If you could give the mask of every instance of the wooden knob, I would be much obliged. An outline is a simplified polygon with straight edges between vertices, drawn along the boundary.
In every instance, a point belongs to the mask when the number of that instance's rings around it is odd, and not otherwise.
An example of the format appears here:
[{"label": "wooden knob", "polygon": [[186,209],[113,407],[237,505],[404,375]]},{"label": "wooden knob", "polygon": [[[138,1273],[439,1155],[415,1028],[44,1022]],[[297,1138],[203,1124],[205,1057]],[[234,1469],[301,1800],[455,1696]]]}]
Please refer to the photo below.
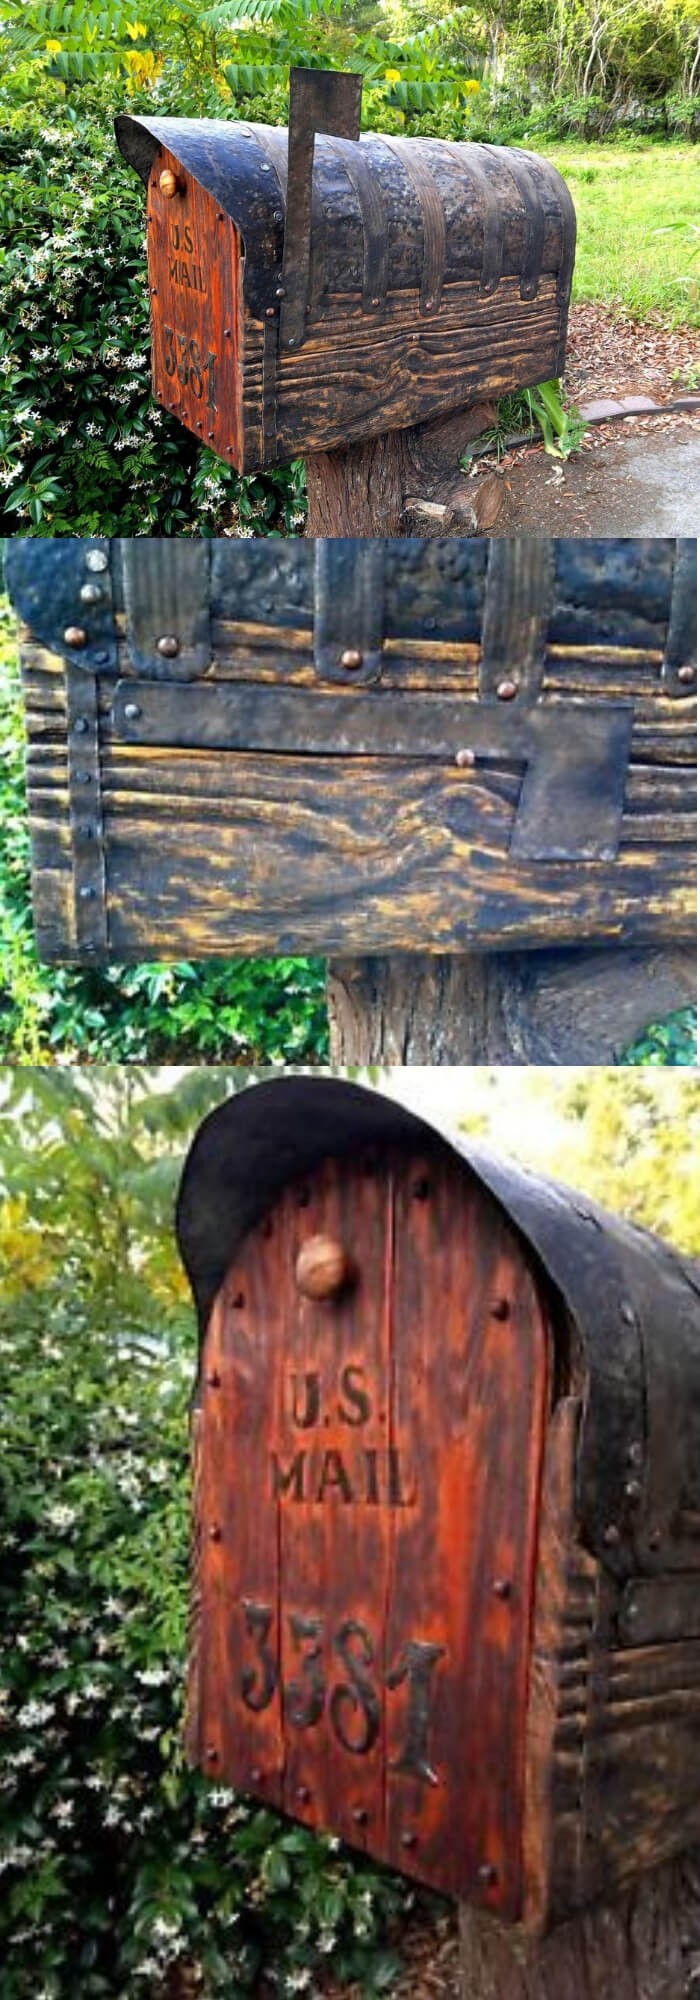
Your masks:
[{"label": "wooden knob", "polygon": [[296,1281],[299,1291],[308,1298],[318,1300],[330,1297],[338,1293],[347,1281],[350,1273],[350,1261],[342,1244],[326,1236],[318,1235],[310,1238],[301,1246],[296,1263]]},{"label": "wooden knob", "polygon": [[164,169],[160,175],[159,180],[159,187],[162,194],[167,198],[171,198],[178,192],[178,179],[175,173],[170,169]]}]

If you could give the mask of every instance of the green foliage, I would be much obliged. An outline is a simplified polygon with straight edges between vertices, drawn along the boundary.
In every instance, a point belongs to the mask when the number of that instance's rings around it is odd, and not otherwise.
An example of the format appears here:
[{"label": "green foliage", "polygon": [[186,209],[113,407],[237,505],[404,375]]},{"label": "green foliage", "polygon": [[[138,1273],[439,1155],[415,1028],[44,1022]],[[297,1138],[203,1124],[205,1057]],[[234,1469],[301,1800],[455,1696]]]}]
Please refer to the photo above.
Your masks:
[{"label": "green foliage", "polygon": [[173,1249],[171,1211],[184,1143],[198,1118],[241,1080],[231,1071],[190,1073],[169,1096],[147,1072],[94,1071],[88,1084],[77,1072],[5,1072],[0,1162],[2,1418],[0,1617],[5,1638],[0,1695],[0,1948],[3,2000],[106,2000],[161,2000],[168,1976],[195,1967],[201,2000],[255,1993],[263,1971],[279,1996],[304,1993],[319,1962],[379,1993],[392,1959],[384,1940],[387,1922],[410,1901],[405,1885],[221,1787],[212,1787],[186,1768],[180,1739],[185,1672],[188,1545],[187,1405],[194,1365],[193,1319]]},{"label": "green foliage", "polygon": [[168,1059],[217,1062],[224,1060],[278,1062],[322,1059],[328,1047],[322,962],[296,958],[127,967],[85,972],[64,968],[50,970],[38,964],[32,934],[29,875],[29,846],[24,779],[24,743],[14,625],[6,603],[0,602],[0,1053],[22,1064],[59,1061]]},{"label": "green foliage", "polygon": [[635,1066],[645,1065],[677,1067],[697,1064],[697,1014],[695,1009],[685,1008],[671,1015],[664,1023],[652,1024],[640,1038],[628,1048],[621,1060],[623,1064]]}]

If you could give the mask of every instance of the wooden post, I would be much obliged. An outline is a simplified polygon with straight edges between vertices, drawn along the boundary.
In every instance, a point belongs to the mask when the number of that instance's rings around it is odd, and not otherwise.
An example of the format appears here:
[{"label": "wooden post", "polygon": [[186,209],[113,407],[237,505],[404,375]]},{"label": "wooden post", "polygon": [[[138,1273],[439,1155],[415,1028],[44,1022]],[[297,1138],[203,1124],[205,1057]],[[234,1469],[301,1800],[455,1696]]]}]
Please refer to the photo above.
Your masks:
[{"label": "wooden post", "polygon": [[597,1904],[580,1917],[561,1926],[540,1943],[465,1904],[460,1905],[460,1970],[461,2000],[693,2000],[700,1971],[700,1848],[696,1848],[640,1878],[624,1896]]},{"label": "wooden post", "polygon": [[493,473],[471,482],[460,469],[460,457],[469,444],[495,421],[496,409],[490,402],[470,405],[408,429],[393,430],[365,442],[307,457],[308,537],[438,535],[461,535],[489,532],[499,516],[505,493],[501,479]]},{"label": "wooden post", "polygon": [[327,973],[332,1062],[399,1064],[497,1063],[518,1064],[612,1063],[651,1021],[660,1019],[695,1000],[695,960],[692,947],[677,946],[667,950],[610,948],[479,954],[445,957],[424,954],[331,960]]}]

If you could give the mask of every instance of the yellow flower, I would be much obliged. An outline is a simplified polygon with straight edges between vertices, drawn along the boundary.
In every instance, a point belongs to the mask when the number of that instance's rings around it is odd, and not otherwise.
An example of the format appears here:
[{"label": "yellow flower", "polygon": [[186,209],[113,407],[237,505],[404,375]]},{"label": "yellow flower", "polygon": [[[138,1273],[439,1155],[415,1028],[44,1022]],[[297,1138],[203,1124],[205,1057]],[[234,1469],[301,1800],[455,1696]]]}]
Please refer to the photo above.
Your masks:
[{"label": "yellow flower", "polygon": [[54,39],[47,41],[45,45],[46,52],[52,55],[60,53],[62,49],[62,44],[58,41]]},{"label": "yellow flower", "polygon": [[479,93],[481,87],[479,81],[474,79],[469,79],[464,83],[463,88],[465,94],[471,95]]},{"label": "yellow flower", "polygon": [[393,83],[400,80],[400,71],[393,69],[387,69],[385,72],[385,80]]},{"label": "yellow flower", "polygon": [[162,67],[162,61],[157,62],[153,52],[149,50],[143,51],[130,51],[125,53],[124,60],[128,67],[130,75],[137,86],[154,82]]},{"label": "yellow flower", "polygon": [[147,32],[147,28],[145,24],[138,21],[126,25],[126,31],[130,39],[135,41],[140,38],[145,37]]}]

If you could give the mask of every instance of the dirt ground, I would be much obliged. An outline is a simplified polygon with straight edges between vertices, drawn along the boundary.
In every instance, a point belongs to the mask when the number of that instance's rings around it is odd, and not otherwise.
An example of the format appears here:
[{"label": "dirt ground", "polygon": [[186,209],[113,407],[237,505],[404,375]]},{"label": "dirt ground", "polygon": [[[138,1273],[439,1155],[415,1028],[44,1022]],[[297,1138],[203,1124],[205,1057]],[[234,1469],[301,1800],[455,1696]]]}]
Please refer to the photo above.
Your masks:
[{"label": "dirt ground", "polygon": [[[510,450],[500,463],[499,474],[505,485],[505,502],[493,532],[503,536],[518,532],[574,535],[694,535],[700,533],[700,406],[696,411],[676,412],[665,407],[661,415],[638,414],[590,428],[581,450],[564,463],[549,458],[538,444]],[[700,389],[700,335],[683,327],[671,332],[650,322],[642,325],[593,305],[581,305],[572,310],[564,389],[566,401],[585,408],[607,399],[650,398],[663,406]],[[494,471],[494,459],[481,460],[478,477]]]}]

